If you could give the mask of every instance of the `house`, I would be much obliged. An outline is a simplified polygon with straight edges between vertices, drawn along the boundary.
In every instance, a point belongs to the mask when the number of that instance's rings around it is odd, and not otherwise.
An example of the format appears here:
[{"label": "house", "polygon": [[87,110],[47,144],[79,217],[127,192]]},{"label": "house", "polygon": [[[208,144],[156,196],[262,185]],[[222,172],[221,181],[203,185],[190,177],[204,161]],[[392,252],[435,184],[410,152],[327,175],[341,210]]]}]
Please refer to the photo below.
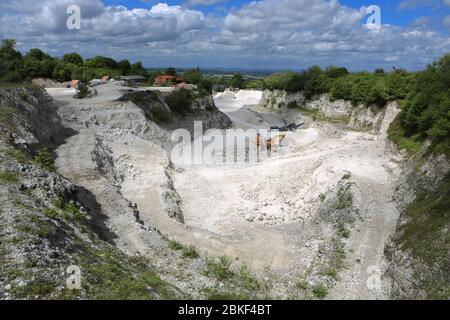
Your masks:
[{"label": "house", "polygon": [[156,76],[154,81],[154,85],[158,86],[171,85],[175,85],[183,83],[184,80],[180,77],[179,76],[163,75],[158,75],[160,76]]},{"label": "house", "polygon": [[147,78],[143,76],[137,75],[132,75],[128,76],[122,76],[121,79],[123,81],[130,82],[133,84],[141,84],[148,80],[147,79]]},{"label": "house", "polygon": [[158,75],[160,76],[156,76],[154,81],[154,85],[161,86],[167,84],[167,83],[172,81],[175,77],[176,76],[166,75]]}]

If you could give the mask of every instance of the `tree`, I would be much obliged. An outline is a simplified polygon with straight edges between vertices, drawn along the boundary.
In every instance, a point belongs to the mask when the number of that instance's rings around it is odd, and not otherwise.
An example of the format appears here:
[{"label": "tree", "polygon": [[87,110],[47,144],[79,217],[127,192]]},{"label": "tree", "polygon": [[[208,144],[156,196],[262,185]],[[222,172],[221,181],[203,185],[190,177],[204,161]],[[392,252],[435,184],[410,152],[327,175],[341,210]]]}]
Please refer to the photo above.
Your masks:
[{"label": "tree", "polygon": [[148,73],[146,69],[143,67],[142,62],[137,62],[131,65],[130,73],[134,75],[140,75],[146,77],[148,77]]},{"label": "tree", "polygon": [[174,91],[164,100],[172,111],[173,112],[180,114],[184,116],[188,113],[192,111],[191,108],[192,99],[191,92],[185,89],[182,89]]},{"label": "tree", "polygon": [[267,89],[274,90],[286,90],[289,82],[293,80],[292,79],[295,75],[295,73],[291,72],[283,72],[281,73],[275,73],[265,79],[265,82]]},{"label": "tree", "polygon": [[349,74],[348,70],[345,68],[341,67],[329,66],[325,71],[327,77],[329,78],[336,79],[342,77],[343,77]]},{"label": "tree", "polygon": [[122,60],[118,62],[118,67],[120,70],[122,75],[128,75],[131,69],[131,65],[129,61],[127,60]]},{"label": "tree", "polygon": [[212,94],[212,91],[213,85],[212,81],[211,81],[207,79],[202,79],[197,85],[198,89],[200,92],[205,94],[206,95]]},{"label": "tree", "polygon": [[165,75],[176,76],[177,73],[175,68],[171,67],[167,68],[164,72]]},{"label": "tree", "polygon": [[88,67],[95,68],[107,68],[116,69],[118,66],[117,62],[113,59],[108,57],[100,56],[95,56],[94,58],[86,60],[84,64]]},{"label": "tree", "polygon": [[72,80],[72,74],[75,68],[75,66],[71,64],[65,64],[65,63],[61,61],[59,62],[58,62],[52,74],[53,78],[61,82],[68,81]]},{"label": "tree", "polygon": [[307,99],[311,98],[315,95],[330,91],[331,83],[322,70],[319,66],[311,66],[306,72],[305,76],[307,80],[305,85],[304,94]]},{"label": "tree", "polygon": [[265,81],[264,79],[259,79],[255,80],[247,81],[244,86],[246,90],[247,89],[260,90],[265,90],[266,86]]},{"label": "tree", "polygon": [[4,81],[12,82],[21,81],[22,77],[20,70],[21,67],[22,55],[19,51],[15,50],[15,46],[16,44],[15,40],[11,39],[3,39],[0,49],[0,68],[2,72],[0,75]]},{"label": "tree", "polygon": [[296,92],[300,92],[304,90],[307,82],[308,81],[306,73],[302,72],[304,73],[299,73],[293,74],[285,85],[285,89],[287,92],[291,92],[295,93]]},{"label": "tree", "polygon": [[240,74],[235,74],[232,78],[230,82],[230,86],[234,88],[241,89],[243,88],[244,84],[244,80],[242,75]]},{"label": "tree", "polygon": [[384,69],[380,68],[379,68],[375,70],[374,74],[377,75],[384,75],[385,73]]},{"label": "tree", "polygon": [[51,59],[52,59],[51,56],[45,53],[39,49],[35,48],[33,48],[25,55],[24,59],[42,60]]},{"label": "tree", "polygon": [[197,85],[198,84],[202,81],[204,77],[199,68],[195,69],[192,69],[185,72],[184,71],[183,77],[186,83],[193,84]]},{"label": "tree", "polygon": [[330,96],[331,100],[336,100],[340,99],[347,100],[351,100],[353,82],[351,76],[347,76],[345,77],[341,77],[335,80],[332,85],[330,91]]},{"label": "tree", "polygon": [[63,57],[63,61],[66,63],[68,63],[80,66],[83,65],[84,62],[82,57],[78,53],[72,52],[74,53],[69,53],[64,55]]}]

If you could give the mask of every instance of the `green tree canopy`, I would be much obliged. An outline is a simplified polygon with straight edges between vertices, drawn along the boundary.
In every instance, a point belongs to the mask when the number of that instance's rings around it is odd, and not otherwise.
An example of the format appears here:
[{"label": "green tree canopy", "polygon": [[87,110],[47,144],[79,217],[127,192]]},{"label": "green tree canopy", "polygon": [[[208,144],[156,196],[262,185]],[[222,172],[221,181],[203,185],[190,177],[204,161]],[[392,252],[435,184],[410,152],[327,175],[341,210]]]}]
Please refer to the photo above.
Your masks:
[{"label": "green tree canopy", "polygon": [[63,57],[63,61],[66,63],[68,63],[80,66],[83,65],[84,62],[82,57],[78,53],[72,52],[74,53],[69,53],[64,55]]}]

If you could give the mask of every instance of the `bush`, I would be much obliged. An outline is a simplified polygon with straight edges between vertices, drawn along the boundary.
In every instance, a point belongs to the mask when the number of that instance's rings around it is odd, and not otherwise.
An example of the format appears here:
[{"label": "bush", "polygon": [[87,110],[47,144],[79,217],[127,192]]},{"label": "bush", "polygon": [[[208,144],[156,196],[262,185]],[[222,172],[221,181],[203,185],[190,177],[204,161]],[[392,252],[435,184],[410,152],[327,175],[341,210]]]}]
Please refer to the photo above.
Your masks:
[{"label": "bush", "polygon": [[197,259],[200,256],[195,247],[196,246],[189,246],[187,247],[183,247],[182,252],[182,256],[185,258]]},{"label": "bush", "polygon": [[16,172],[8,171],[1,171],[0,174],[0,183],[12,183],[17,182],[19,181],[18,176]]},{"label": "bush", "polygon": [[314,286],[312,291],[315,297],[319,299],[323,299],[324,298],[328,295],[328,291],[327,287],[323,284],[319,284],[315,286]]},{"label": "bush", "polygon": [[56,169],[54,160],[51,154],[48,150],[47,148],[44,148],[39,151],[38,152],[34,158],[34,162],[39,165],[43,168],[48,170],[51,171],[55,171]]},{"label": "bush", "polygon": [[234,276],[234,272],[231,268],[231,262],[229,258],[225,256],[221,256],[217,262],[215,259],[211,258],[207,260],[206,270],[205,272],[207,276],[212,276],[218,280],[221,281],[231,278]]},{"label": "bush", "polygon": [[74,97],[76,99],[83,99],[89,96],[90,95],[90,91],[88,86],[82,86],[81,88]]},{"label": "bush", "polygon": [[53,219],[57,218],[59,214],[57,213],[59,212],[54,209],[48,208],[46,208],[45,210],[44,208],[43,214],[49,218]]},{"label": "bush", "polygon": [[183,249],[183,245],[179,242],[175,240],[169,240],[169,243],[168,244],[170,249],[177,251],[179,251]]},{"label": "bush", "polygon": [[172,111],[172,112],[177,113],[181,115],[186,116],[187,114],[192,112],[191,106],[192,100],[191,92],[188,90],[184,89],[180,89],[180,90],[173,91],[169,96],[167,96],[165,100],[167,104]]}]

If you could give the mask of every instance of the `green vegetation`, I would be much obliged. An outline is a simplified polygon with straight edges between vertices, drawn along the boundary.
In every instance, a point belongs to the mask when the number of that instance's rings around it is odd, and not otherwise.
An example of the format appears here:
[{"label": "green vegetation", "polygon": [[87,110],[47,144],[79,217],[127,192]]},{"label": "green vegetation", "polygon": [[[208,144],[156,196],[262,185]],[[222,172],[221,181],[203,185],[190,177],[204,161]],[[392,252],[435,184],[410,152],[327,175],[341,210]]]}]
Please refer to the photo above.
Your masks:
[{"label": "green vegetation", "polygon": [[308,109],[300,107],[297,109],[303,114],[309,116],[315,121],[322,122],[326,122],[338,124],[346,124],[350,121],[350,117],[346,116],[336,117],[328,117],[318,110],[316,109]]},{"label": "green vegetation", "polygon": [[153,91],[151,92],[144,92],[139,91],[133,92],[130,96],[130,100],[143,110],[147,118],[160,124],[170,121],[171,117],[171,113],[159,100],[157,93]]},{"label": "green vegetation", "polygon": [[187,258],[196,259],[200,257],[200,255],[195,247],[196,246],[186,246],[175,240],[171,240],[166,237],[162,238],[167,241],[170,249],[176,251],[181,251],[182,253],[183,258]]},{"label": "green vegetation", "polygon": [[111,249],[103,248],[100,250],[88,249],[83,254],[79,263],[83,271],[83,278],[82,285],[87,294],[91,299],[112,300],[146,300],[159,298],[166,299],[172,299],[176,297],[178,293],[176,289],[158,277],[156,272],[149,267],[149,263],[144,258],[138,257],[131,259]]},{"label": "green vegetation", "polygon": [[189,247],[184,247],[182,250],[182,254],[184,258],[188,258],[195,259],[199,258],[200,256],[195,246],[187,246]]},{"label": "green vegetation", "polygon": [[231,267],[231,261],[228,257],[224,256],[221,256],[218,260],[211,258],[208,259],[207,262],[205,273],[207,276],[211,276],[220,281],[226,280],[232,278],[235,274]]},{"label": "green vegetation", "polygon": [[177,113],[183,116],[186,116],[187,114],[192,112],[191,104],[192,102],[192,98],[191,91],[185,89],[182,89],[174,91],[167,96],[165,100],[167,104],[172,111],[172,112]]},{"label": "green vegetation", "polygon": [[83,99],[89,96],[90,92],[90,90],[88,86],[85,85],[81,87],[81,88],[74,96],[75,99]]},{"label": "green vegetation", "polygon": [[172,250],[178,251],[183,249],[183,245],[179,242],[175,240],[169,240],[168,243],[169,248]]},{"label": "green vegetation", "polygon": [[30,298],[42,298],[47,296],[53,292],[57,284],[51,281],[46,279],[42,279],[38,278],[27,283],[23,286],[17,286],[12,288],[11,293],[14,297],[19,299]]},{"label": "green vegetation", "polygon": [[47,148],[44,148],[39,151],[38,152],[34,158],[33,162],[45,169],[51,171],[55,171],[56,169],[53,157]]},{"label": "green vegetation", "polygon": [[326,285],[322,284],[318,284],[313,287],[312,292],[316,298],[321,299],[325,298],[328,294],[328,290]]},{"label": "green vegetation", "polygon": [[450,259],[450,234],[449,230],[450,216],[450,176],[447,176],[435,192],[431,194],[419,193],[414,201],[406,210],[405,214],[406,222],[400,225],[398,229],[399,235],[395,240],[396,244],[403,250],[409,252],[418,263],[413,264],[415,273],[416,285],[421,288],[425,288],[428,299],[448,299],[450,296],[450,285],[448,269],[448,262]]},{"label": "green vegetation", "polygon": [[397,116],[395,120],[391,124],[388,130],[389,137],[396,145],[398,149],[402,150],[404,149],[410,153],[415,154],[419,152],[421,148],[423,139],[422,139],[420,133],[412,136],[408,136],[407,130],[403,128],[401,121],[401,116]]},{"label": "green vegetation", "polygon": [[6,155],[13,158],[13,159],[22,164],[28,163],[29,161],[30,160],[28,155],[23,151],[19,149],[9,149],[5,151],[5,153]]},{"label": "green vegetation", "polygon": [[127,60],[123,60],[118,62],[108,57],[98,56],[85,60],[77,53],[70,53],[66,54],[61,58],[54,58],[38,49],[31,49],[24,57],[20,52],[15,49],[16,42],[11,39],[3,39],[0,49],[0,82],[13,83],[18,83],[40,77],[47,78],[52,78],[58,81],[82,80],[83,82],[87,82],[95,78],[100,78],[106,75],[117,78],[123,75],[140,75],[148,77],[148,73],[140,61],[132,64]]},{"label": "green vegetation", "polygon": [[10,183],[14,183],[19,181],[18,176],[19,175],[15,172],[9,171],[0,171],[0,184]]},{"label": "green vegetation", "polygon": [[16,110],[12,109],[14,108],[7,107],[1,104],[0,105],[0,123],[10,125],[13,118],[16,113]]},{"label": "green vegetation", "polygon": [[208,299],[211,300],[239,300],[262,299],[267,299],[266,293],[267,289],[267,285],[258,281],[258,279],[251,274],[250,270],[246,265],[242,265],[238,270],[234,269],[231,265],[231,261],[227,256],[223,256],[217,259],[208,258],[205,273],[209,278],[210,276],[224,285],[220,288],[207,289]]},{"label": "green vegetation", "polygon": [[84,214],[78,208],[73,201],[65,202],[62,198],[58,197],[57,197],[53,203],[56,208],[62,211],[62,216],[66,219],[71,219],[81,223],[84,223],[86,218]]},{"label": "green vegetation", "polygon": [[348,183],[339,186],[337,197],[338,196],[337,210],[343,210],[348,208],[352,206],[353,204],[353,195],[350,189],[352,184]]},{"label": "green vegetation", "polygon": [[43,214],[49,218],[53,219],[57,218],[59,214],[57,210],[50,208],[46,208],[45,210],[44,208]]},{"label": "green vegetation", "polygon": [[183,73],[183,78],[186,83],[192,84],[196,85],[200,96],[206,96],[211,94],[212,90],[213,82],[209,79],[204,76],[199,68],[196,69],[188,70]]},{"label": "green vegetation", "polygon": [[57,232],[56,227],[51,222],[47,221],[42,221],[44,222],[39,223],[39,229],[37,230],[37,234],[40,238],[49,239],[50,239],[56,236]]},{"label": "green vegetation", "polygon": [[336,231],[339,236],[343,238],[349,238],[350,236],[350,232],[346,225],[341,221],[337,223],[336,227]]},{"label": "green vegetation", "polygon": [[417,149],[414,142],[419,142],[428,137],[433,143],[433,147],[440,153],[450,151],[450,53],[432,64],[424,71],[417,74],[411,88],[402,104],[402,110],[395,126],[391,127],[390,135],[393,140],[398,142],[399,146],[408,149]]}]

